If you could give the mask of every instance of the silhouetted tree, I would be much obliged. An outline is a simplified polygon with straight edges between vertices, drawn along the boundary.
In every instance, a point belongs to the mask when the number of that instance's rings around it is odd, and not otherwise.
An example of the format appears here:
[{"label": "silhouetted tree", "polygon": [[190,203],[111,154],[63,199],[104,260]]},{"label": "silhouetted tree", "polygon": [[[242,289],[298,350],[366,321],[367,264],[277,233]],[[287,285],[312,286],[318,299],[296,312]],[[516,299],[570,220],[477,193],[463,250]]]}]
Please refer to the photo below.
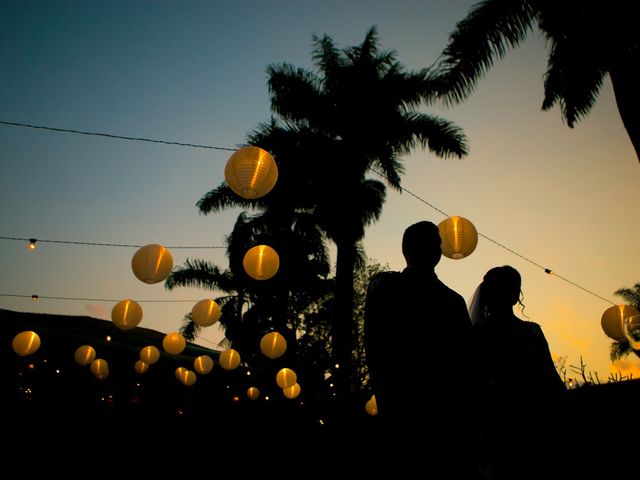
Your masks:
[{"label": "silhouetted tree", "polygon": [[365,227],[379,219],[384,201],[386,188],[381,182],[366,177],[370,168],[378,168],[392,188],[400,189],[401,157],[420,145],[443,157],[466,155],[465,137],[460,129],[445,119],[419,112],[417,108],[436,93],[428,71],[406,72],[393,53],[379,50],[376,28],[371,28],[360,45],[339,50],[329,36],[313,37],[313,59],[317,70],[311,71],[288,64],[270,65],[267,70],[273,118],[250,134],[249,143],[260,146],[274,154],[281,174],[274,190],[261,200],[247,201],[234,197],[224,184],[208,194],[200,202],[201,211],[207,213],[231,206],[252,206],[269,210],[284,206],[311,213],[316,223],[337,248],[333,327],[334,357],[341,366],[343,384],[352,377],[354,282],[354,266],[358,256],[357,244],[364,237]]},{"label": "silhouetted tree", "polygon": [[438,66],[442,74],[441,93],[448,102],[458,102],[468,97],[474,89],[477,82],[493,64],[495,60],[503,58],[509,49],[518,46],[535,27],[541,30],[549,44],[548,66],[544,82],[545,94],[541,109],[547,110],[558,104],[569,127],[573,127],[582,117],[588,114],[595,103],[605,76],[609,74],[621,118],[640,161],[640,79],[640,31],[638,21],[640,11],[638,2],[623,0],[613,0],[606,2],[575,0],[484,0],[474,5],[464,19],[458,22],[441,57]]}]

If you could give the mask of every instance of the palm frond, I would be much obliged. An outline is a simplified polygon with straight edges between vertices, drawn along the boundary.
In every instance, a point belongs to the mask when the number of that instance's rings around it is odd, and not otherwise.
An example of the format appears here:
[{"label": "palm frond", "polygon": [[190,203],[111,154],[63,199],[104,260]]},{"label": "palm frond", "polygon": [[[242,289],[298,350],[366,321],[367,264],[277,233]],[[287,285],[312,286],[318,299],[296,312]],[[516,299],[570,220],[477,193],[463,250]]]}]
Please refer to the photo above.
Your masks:
[{"label": "palm frond", "polygon": [[181,328],[180,326],[179,332],[186,340],[191,342],[195,340],[198,336],[200,332],[202,327],[193,321],[190,313],[183,318],[183,322]]},{"label": "palm frond", "polygon": [[612,342],[610,349],[610,358],[612,362],[615,362],[634,352],[629,343],[626,339],[621,340]]},{"label": "palm frond", "polygon": [[614,294],[623,298],[627,304],[628,304],[640,311],[640,283],[636,283],[632,288],[621,288],[615,291]]},{"label": "palm frond", "polygon": [[268,81],[268,86],[271,98],[271,110],[281,116],[283,120],[308,122],[315,116],[324,110],[321,93],[319,89],[319,80],[315,74],[304,69],[295,67],[289,64],[272,64],[267,67]]},{"label": "palm frond", "polygon": [[532,29],[536,19],[537,12],[530,1],[522,0],[484,0],[472,6],[466,17],[456,24],[455,30],[450,34],[449,42],[442,54],[437,66],[440,76],[440,96],[447,103],[457,103],[468,97],[475,88],[477,81],[484,76],[495,60],[503,58],[509,49],[518,46]]},{"label": "palm frond", "polygon": [[606,72],[603,68],[589,58],[590,52],[585,49],[575,37],[552,40],[551,51],[548,58],[548,67],[545,75],[544,88],[545,95],[542,106],[542,110],[550,110],[554,105],[559,104],[563,116],[569,127],[573,127],[580,119],[588,114],[595,104],[605,76]]},{"label": "palm frond", "polygon": [[437,155],[444,158],[456,157],[461,158],[468,154],[468,147],[466,141],[466,137],[461,128],[449,121],[437,116],[419,113],[415,113],[406,116],[407,128],[405,141],[398,144],[404,147],[399,149],[399,153],[408,153],[414,147],[417,141],[424,148],[426,147]]},{"label": "palm frond", "polygon": [[193,260],[187,259],[184,265],[173,270],[165,282],[165,289],[172,290],[177,287],[197,287],[212,290],[216,288],[227,290],[230,286],[225,274],[218,267],[207,261],[196,259]]},{"label": "palm frond", "polygon": [[196,204],[201,214],[205,214],[215,213],[225,209],[234,207],[251,208],[256,206],[257,201],[247,200],[234,193],[226,183],[222,183],[222,184],[206,193]]}]

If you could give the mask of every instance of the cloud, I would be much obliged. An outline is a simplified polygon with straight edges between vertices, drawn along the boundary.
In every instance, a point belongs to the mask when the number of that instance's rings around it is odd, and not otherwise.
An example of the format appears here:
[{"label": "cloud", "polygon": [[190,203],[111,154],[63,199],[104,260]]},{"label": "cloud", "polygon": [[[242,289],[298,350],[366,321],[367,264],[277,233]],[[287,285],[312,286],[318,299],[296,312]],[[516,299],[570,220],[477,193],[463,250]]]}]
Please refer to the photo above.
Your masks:
[{"label": "cloud", "polygon": [[110,315],[108,309],[104,305],[91,303],[85,305],[85,309],[89,312],[91,316],[101,319],[106,320],[110,319]]}]

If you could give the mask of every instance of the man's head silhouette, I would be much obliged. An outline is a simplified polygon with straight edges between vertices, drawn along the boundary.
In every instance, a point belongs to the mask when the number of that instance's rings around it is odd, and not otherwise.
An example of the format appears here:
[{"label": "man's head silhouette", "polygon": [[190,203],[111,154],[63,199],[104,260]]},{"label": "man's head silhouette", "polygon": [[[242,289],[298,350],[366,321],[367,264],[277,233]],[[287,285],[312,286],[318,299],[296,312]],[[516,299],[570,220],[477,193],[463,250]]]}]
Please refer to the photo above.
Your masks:
[{"label": "man's head silhouette", "polygon": [[432,270],[439,262],[442,254],[441,245],[441,239],[438,227],[430,221],[421,221],[406,228],[402,241],[402,251],[408,267],[423,270]]}]

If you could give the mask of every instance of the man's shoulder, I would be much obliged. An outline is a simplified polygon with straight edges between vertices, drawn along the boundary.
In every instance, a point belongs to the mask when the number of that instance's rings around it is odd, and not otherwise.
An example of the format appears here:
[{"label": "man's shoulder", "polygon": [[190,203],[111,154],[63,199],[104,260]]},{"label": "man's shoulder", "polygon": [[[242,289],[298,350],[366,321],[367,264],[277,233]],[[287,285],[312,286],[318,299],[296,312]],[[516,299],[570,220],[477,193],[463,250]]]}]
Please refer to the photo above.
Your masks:
[{"label": "man's shoulder", "polygon": [[369,291],[382,289],[389,288],[396,285],[400,282],[402,277],[401,272],[393,271],[384,271],[380,272],[373,276],[369,283],[368,289]]}]

